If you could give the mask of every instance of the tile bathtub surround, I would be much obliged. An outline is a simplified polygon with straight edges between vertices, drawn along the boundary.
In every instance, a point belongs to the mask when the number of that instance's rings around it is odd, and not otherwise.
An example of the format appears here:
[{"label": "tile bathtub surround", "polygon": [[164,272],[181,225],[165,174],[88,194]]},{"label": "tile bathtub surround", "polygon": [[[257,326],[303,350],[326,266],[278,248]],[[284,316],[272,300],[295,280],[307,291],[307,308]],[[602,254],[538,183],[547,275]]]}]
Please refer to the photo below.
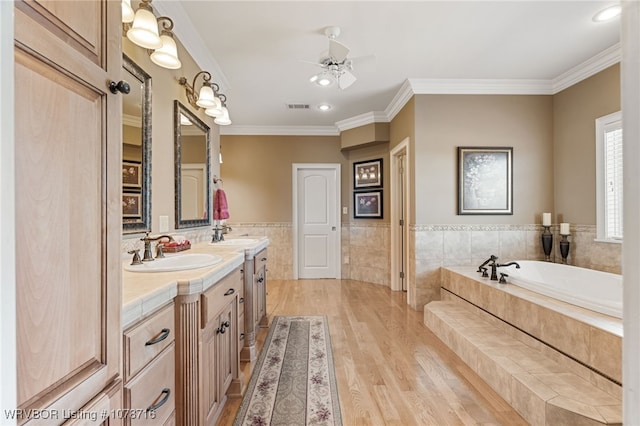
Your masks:
[{"label": "tile bathtub surround", "polygon": [[597,313],[546,297],[512,285],[500,285],[485,278],[480,278],[475,268],[465,267],[442,268],[442,288],[498,318],[537,339],[531,344],[545,350],[539,343],[543,342],[547,345],[618,382],[622,380],[621,364],[622,358],[622,320]]}]

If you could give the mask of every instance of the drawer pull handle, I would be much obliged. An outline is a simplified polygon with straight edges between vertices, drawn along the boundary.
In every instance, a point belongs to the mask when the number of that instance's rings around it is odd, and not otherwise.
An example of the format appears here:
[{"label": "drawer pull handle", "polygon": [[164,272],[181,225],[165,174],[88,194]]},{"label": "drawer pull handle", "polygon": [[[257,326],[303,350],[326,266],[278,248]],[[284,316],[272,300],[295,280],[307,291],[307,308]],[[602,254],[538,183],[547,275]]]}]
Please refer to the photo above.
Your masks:
[{"label": "drawer pull handle", "polygon": [[161,395],[164,395],[158,403],[154,404],[153,404],[146,409],[147,412],[151,411],[155,411],[158,409],[167,402],[172,391],[168,388],[164,388],[161,393]]},{"label": "drawer pull handle", "polygon": [[240,336],[240,340],[244,340],[245,334],[246,333],[241,333]]},{"label": "drawer pull handle", "polygon": [[239,300],[239,303],[244,303],[244,299],[242,296]]},{"label": "drawer pull handle", "polygon": [[235,291],[234,288],[231,288],[224,293],[224,296],[226,296],[234,294]]},{"label": "drawer pull handle", "polygon": [[162,329],[160,334],[155,338],[150,340],[145,343],[145,346],[148,346],[156,344],[164,340],[168,337],[170,333],[170,329],[165,328],[163,329]]},{"label": "drawer pull handle", "polygon": [[262,261],[266,261],[267,259],[268,258],[264,257],[260,260]]}]

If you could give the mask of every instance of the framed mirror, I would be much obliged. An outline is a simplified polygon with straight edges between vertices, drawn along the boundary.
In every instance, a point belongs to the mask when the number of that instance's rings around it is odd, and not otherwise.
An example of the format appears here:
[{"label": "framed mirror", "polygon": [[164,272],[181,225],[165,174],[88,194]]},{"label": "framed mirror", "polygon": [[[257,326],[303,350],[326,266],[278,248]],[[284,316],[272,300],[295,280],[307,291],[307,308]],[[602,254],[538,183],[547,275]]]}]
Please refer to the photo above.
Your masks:
[{"label": "framed mirror", "polygon": [[210,190],[210,128],[179,101],[174,100],[174,131],[175,143],[174,147],[175,175],[175,229],[211,225]]},{"label": "framed mirror", "polygon": [[123,101],[122,158],[122,211],[123,233],[147,232],[151,230],[151,105],[151,77],[130,58],[123,54],[123,79],[129,83],[131,89],[129,94],[121,97]]}]

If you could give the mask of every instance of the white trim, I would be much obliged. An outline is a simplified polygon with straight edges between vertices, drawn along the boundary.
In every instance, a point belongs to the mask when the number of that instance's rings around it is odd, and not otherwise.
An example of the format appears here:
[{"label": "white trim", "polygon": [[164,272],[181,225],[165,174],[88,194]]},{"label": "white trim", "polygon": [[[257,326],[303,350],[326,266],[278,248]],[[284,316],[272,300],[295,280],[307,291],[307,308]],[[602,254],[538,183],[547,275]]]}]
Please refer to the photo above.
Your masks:
[{"label": "white trim", "polygon": [[621,61],[621,49],[620,42],[614,45],[584,62],[574,67],[552,80],[553,95],[555,94],[617,63]]},{"label": "white trim", "polygon": [[[390,151],[390,198],[391,258],[391,291],[402,291],[400,279],[399,278],[400,262],[399,254],[400,250],[399,244],[401,240],[397,225],[400,219],[401,219],[397,208],[400,196],[399,187],[397,157],[401,154],[405,155],[404,167],[403,206],[405,212],[409,212],[410,176],[411,171],[410,166],[410,151],[409,138],[405,138],[396,146]],[[404,250],[405,256],[404,261],[405,281],[407,284],[407,304],[412,303],[412,293],[408,291],[409,277],[409,264],[408,260],[409,256],[409,225],[407,220],[404,225]]]},{"label": "white trim", "polygon": [[[17,408],[17,365],[16,354],[17,350],[16,331],[16,292],[15,223],[15,175],[14,82],[14,2],[0,1],[0,82],[0,141],[0,187],[2,187],[2,196],[0,200],[0,255],[0,384],[0,410]],[[2,424],[16,424],[15,422],[3,416]]]},{"label": "white trim", "polygon": [[412,90],[414,94],[494,94],[525,95],[552,95],[551,81],[547,80],[529,80],[521,79],[517,80],[495,79],[409,79]]},{"label": "white trim", "polygon": [[622,120],[622,113],[618,111],[595,119],[595,133],[596,173],[596,240],[603,242],[614,242],[619,241],[615,239],[606,238],[606,219],[607,217],[605,207],[606,203],[605,174],[604,136],[606,126]]},{"label": "white trim", "polygon": [[299,170],[310,169],[327,169],[334,170],[336,174],[336,239],[334,249],[336,265],[336,274],[335,279],[341,279],[341,235],[342,233],[341,224],[341,166],[339,163],[292,163],[292,212],[293,234],[293,280],[299,279],[299,256],[298,233],[299,229],[298,218],[298,181],[297,176]]},{"label": "white trim", "polygon": [[640,350],[640,223],[638,213],[640,209],[640,145],[640,74],[640,2],[624,0],[622,4],[621,30],[622,52],[621,84],[623,121],[623,137],[632,143],[625,143],[623,148],[624,164],[624,240],[622,253],[623,289],[623,331],[624,335],[622,357],[623,409],[623,424],[630,425],[637,424],[640,420],[640,365],[637,361]]},{"label": "white trim", "polygon": [[340,132],[337,127],[333,126],[255,126],[249,125],[245,126],[235,125],[230,125],[228,126],[220,126],[220,135],[273,135],[284,136],[288,135],[309,136],[339,136]]},{"label": "white trim", "polygon": [[391,121],[402,109],[406,104],[414,95],[413,90],[409,81],[410,80],[405,80],[399,90],[394,97],[385,110],[387,117],[388,121]]},{"label": "white trim", "polygon": [[355,128],[374,123],[381,123],[390,122],[385,112],[379,111],[375,111],[366,113],[347,119],[336,122],[336,127],[340,130],[338,131],[343,131]]},{"label": "white trim", "polygon": [[122,124],[125,125],[138,128],[141,128],[142,125],[140,116],[135,116],[123,113],[122,118]]}]

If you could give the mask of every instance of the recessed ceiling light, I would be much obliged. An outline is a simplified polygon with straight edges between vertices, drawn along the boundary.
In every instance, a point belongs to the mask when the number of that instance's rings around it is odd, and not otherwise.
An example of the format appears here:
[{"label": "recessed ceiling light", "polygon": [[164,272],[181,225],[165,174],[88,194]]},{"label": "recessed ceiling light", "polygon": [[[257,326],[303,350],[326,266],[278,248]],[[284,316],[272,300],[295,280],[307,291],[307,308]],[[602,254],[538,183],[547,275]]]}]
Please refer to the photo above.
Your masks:
[{"label": "recessed ceiling light", "polygon": [[619,16],[621,12],[621,5],[613,5],[602,10],[595,14],[593,18],[593,22],[602,22],[607,21]]},{"label": "recessed ceiling light", "polygon": [[327,104],[321,104],[317,106],[320,111],[328,111],[332,109],[331,105]]}]

